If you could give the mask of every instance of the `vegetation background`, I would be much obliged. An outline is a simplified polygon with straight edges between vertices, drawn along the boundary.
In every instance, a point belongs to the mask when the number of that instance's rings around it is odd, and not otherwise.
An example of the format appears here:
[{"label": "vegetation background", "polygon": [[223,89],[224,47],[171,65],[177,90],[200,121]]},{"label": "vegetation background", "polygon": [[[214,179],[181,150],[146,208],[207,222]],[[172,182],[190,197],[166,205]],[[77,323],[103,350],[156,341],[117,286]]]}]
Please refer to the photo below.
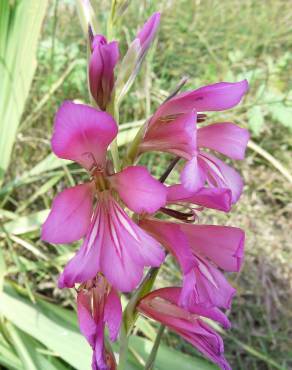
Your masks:
[{"label": "vegetation background", "polygon": [[[127,10],[116,25],[123,52],[139,28],[151,13],[158,10],[162,10],[162,20],[158,38],[150,52],[138,78],[123,104],[121,115],[123,126],[125,142],[131,139],[131,128],[150,114],[184,75],[190,77],[185,88],[194,88],[221,80],[232,81],[247,78],[251,87],[248,95],[240,106],[232,111],[211,115],[212,121],[219,119],[230,120],[250,129],[252,135],[246,161],[235,164],[243,175],[246,185],[241,200],[228,215],[207,211],[201,221],[238,226],[246,230],[247,236],[245,265],[238,276],[229,275],[231,282],[238,290],[230,315],[234,327],[227,333],[223,333],[227,358],[235,369],[288,369],[292,367],[291,317],[292,279],[291,263],[292,205],[292,79],[292,11],[291,2],[279,0],[152,0],[131,0]],[[86,68],[87,61],[86,38],[81,28],[74,0],[0,0],[0,260],[0,363],[3,369],[19,369],[40,370],[85,369],[89,367],[90,354],[84,339],[79,335],[74,311],[74,294],[69,291],[61,291],[56,288],[57,276],[77,246],[49,246],[39,240],[39,229],[57,192],[79,181],[85,174],[78,167],[55,159],[50,153],[50,140],[54,115],[63,99],[78,99],[88,103]],[[170,332],[166,332],[155,369],[215,369],[190,346]],[[131,348],[129,369],[142,369],[153,340],[155,323],[140,319]],[[179,281],[179,270],[170,258],[158,279],[158,285],[169,285]],[[149,167],[155,175],[161,174],[170,156],[152,154],[143,157],[143,163]],[[110,5],[108,0],[95,1],[100,32],[104,31]]]}]

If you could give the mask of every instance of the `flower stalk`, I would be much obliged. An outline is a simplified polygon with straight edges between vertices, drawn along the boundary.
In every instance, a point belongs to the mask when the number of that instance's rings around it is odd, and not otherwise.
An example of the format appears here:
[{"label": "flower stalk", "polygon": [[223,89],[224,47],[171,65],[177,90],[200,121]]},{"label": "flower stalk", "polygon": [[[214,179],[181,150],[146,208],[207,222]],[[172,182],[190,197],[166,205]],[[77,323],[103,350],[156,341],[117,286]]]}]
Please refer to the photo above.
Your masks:
[{"label": "flower stalk", "polygon": [[162,337],[165,329],[165,325],[161,324],[158,330],[155,341],[154,343],[150,354],[145,365],[144,370],[153,370],[154,364]]}]

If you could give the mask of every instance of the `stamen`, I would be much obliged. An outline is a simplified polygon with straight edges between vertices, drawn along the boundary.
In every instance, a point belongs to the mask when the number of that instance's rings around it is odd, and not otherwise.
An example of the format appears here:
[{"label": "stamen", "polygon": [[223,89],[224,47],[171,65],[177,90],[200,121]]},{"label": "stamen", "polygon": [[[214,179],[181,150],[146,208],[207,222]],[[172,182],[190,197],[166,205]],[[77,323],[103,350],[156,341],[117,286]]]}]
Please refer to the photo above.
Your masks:
[{"label": "stamen", "polygon": [[197,116],[197,123],[199,123],[203,122],[207,119],[207,115],[205,114],[199,113]]},{"label": "stamen", "polygon": [[182,221],[187,223],[191,223],[195,221],[197,218],[197,216],[194,210],[190,208],[190,212],[186,213],[168,208],[164,207],[162,207],[158,210],[161,212],[167,215]]},{"label": "stamen", "polygon": [[170,163],[166,170],[163,174],[159,179],[160,182],[163,183],[164,183],[167,178],[178,162],[179,162],[180,158],[179,156],[178,156],[174,158]]},{"label": "stamen", "polygon": [[92,52],[92,44],[94,37],[93,31],[91,26],[92,25],[88,24],[88,34],[89,44]]}]

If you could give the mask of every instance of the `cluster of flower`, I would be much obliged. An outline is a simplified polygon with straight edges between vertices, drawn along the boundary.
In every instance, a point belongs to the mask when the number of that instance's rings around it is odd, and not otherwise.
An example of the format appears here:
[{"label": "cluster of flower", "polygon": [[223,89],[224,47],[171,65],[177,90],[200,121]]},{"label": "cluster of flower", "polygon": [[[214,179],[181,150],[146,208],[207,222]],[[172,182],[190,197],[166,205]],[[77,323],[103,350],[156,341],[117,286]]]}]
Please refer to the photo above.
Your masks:
[{"label": "cluster of flower", "polygon": [[[89,61],[89,81],[91,94],[96,103],[96,107],[65,101],[56,114],[51,150],[59,157],[77,162],[89,172],[91,181],[70,188],[59,194],[53,202],[52,209],[42,229],[42,239],[51,243],[70,243],[85,237],[79,250],[66,266],[59,280],[59,288],[71,288],[78,284],[77,295],[78,317],[81,331],[93,349],[92,369],[116,369],[115,357],[104,342],[104,329],[107,324],[110,338],[113,342],[119,334],[122,316],[119,292],[130,292],[137,288],[143,276],[145,266],[159,267],[165,259],[165,250],[176,258],[183,274],[182,287],[167,287],[150,292],[139,300],[136,309],[144,315],[160,322],[181,336],[223,369],[231,369],[224,357],[222,339],[207,323],[205,318],[215,320],[226,328],[231,325],[220,309],[229,309],[235,289],[230,285],[220,270],[232,272],[239,271],[243,259],[244,233],[240,228],[192,223],[197,220],[196,213],[206,208],[228,212],[241,195],[243,184],[239,174],[232,168],[211,153],[210,149],[237,160],[243,159],[249,135],[246,130],[228,122],[198,126],[207,116],[201,112],[226,110],[238,104],[248,89],[248,82],[229,83],[221,82],[194,90],[175,94],[160,106],[139,132],[132,155],[126,159],[120,169],[115,168],[108,154],[109,145],[115,141],[118,131],[117,123],[108,109],[116,97],[116,87],[126,76],[115,78],[114,72],[120,60],[118,42],[108,42],[104,36],[90,34],[91,54]],[[163,183],[166,176],[159,180],[155,179],[146,168],[135,164],[142,154],[150,151],[166,152],[177,156],[167,175],[179,159],[185,162],[180,177],[180,184],[168,186]],[[160,15],[156,12],[146,23],[130,46],[121,64],[131,66],[134,54],[135,66],[128,72],[128,81],[133,79],[157,31]],[[170,216],[167,220],[162,214]]]}]

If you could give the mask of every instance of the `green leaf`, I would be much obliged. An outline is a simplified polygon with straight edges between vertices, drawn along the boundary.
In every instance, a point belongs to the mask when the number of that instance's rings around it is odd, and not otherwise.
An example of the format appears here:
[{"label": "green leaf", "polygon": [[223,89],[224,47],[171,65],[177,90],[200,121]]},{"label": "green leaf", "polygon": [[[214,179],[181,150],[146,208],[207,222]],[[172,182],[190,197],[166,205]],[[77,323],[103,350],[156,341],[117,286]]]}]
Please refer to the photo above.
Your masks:
[{"label": "green leaf", "polygon": [[23,370],[23,368],[20,361],[15,352],[13,347],[7,341],[4,337],[0,330],[0,364],[1,364],[6,367],[4,368],[15,370]]},{"label": "green leaf", "polygon": [[40,175],[42,173],[50,171],[67,165],[73,162],[66,160],[58,158],[55,154],[51,153],[34,167],[29,171],[23,174],[22,177],[23,178]]},{"label": "green leaf", "polygon": [[16,137],[17,130],[24,108],[36,67],[36,51],[38,39],[41,31],[41,27],[45,14],[47,4],[48,0],[30,0],[8,1],[0,1],[0,79],[1,83],[0,96],[0,115],[1,119],[0,124],[0,185],[10,161],[12,148]]},{"label": "green leaf", "polygon": [[34,231],[39,230],[41,226],[47,217],[50,211],[46,209],[41,211],[31,214],[27,216],[22,216],[15,219],[4,224],[5,231],[9,234],[19,235]]},{"label": "green leaf", "polygon": [[29,370],[38,370],[37,365],[32,357],[29,344],[24,342],[22,336],[21,338],[20,332],[9,323],[7,323],[6,326],[11,341],[15,349],[18,354],[24,369]]},{"label": "green leaf", "polygon": [[1,248],[0,251],[0,294],[3,288],[4,280],[4,279],[6,272],[7,269],[4,257],[2,250]]},{"label": "green leaf", "polygon": [[264,122],[264,116],[262,110],[260,106],[253,106],[248,112],[248,121],[249,127],[254,135],[256,136],[259,135],[263,128]]},{"label": "green leaf", "polygon": [[282,103],[276,103],[274,104],[270,104],[268,108],[271,113],[274,120],[279,122],[280,123],[284,126],[292,130],[292,107],[290,106],[286,106]]},{"label": "green leaf", "polygon": [[77,323],[75,318],[75,330],[72,329],[72,324],[69,324],[68,321],[56,320],[56,311],[53,316],[50,311],[51,304],[47,303],[45,307],[38,304],[34,305],[26,299],[22,297],[10,288],[6,288],[0,298],[0,313],[13,323],[15,326],[36,339],[73,367],[81,370],[90,369],[91,355],[91,350],[85,339],[77,331]]},{"label": "green leaf", "polygon": [[[196,369],[205,370],[214,370],[219,369],[215,366],[202,358],[196,357],[192,357],[188,355],[184,354],[166,346],[164,344],[160,344],[155,363],[155,370],[176,370],[180,369],[187,370],[192,370]],[[144,362],[150,354],[152,347],[153,343],[146,339],[135,336],[130,338],[130,348],[134,349],[144,360]],[[143,369],[142,365],[139,368],[137,365],[137,369]],[[134,361],[130,359],[131,362]]]},{"label": "green leaf", "polygon": [[[5,331],[7,337],[10,343],[0,334],[0,362],[8,368],[15,369],[24,369],[31,370],[35,369],[58,370],[65,370],[69,368],[63,365],[61,361],[55,357],[55,354],[49,351],[37,341],[22,331],[18,329],[9,322],[4,321],[2,325],[1,329]],[[16,351],[19,356],[19,361],[16,355]]]}]

